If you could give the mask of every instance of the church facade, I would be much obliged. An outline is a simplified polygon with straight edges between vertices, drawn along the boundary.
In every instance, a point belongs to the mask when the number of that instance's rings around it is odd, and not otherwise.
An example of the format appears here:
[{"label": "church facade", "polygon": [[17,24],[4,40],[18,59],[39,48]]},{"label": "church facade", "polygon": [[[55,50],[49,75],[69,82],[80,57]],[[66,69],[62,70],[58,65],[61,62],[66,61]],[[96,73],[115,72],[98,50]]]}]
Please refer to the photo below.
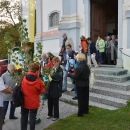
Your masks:
[{"label": "church facade", "polygon": [[[36,29],[35,44],[37,41],[41,41],[43,46],[43,52],[47,52],[50,51],[56,55],[58,55],[60,49],[62,44],[62,33],[66,33],[69,38],[70,36],[73,40],[74,48],[74,50],[79,51],[80,40],[80,36],[83,35],[86,37],[91,37],[94,42],[96,41],[98,35],[102,35],[103,40],[105,36],[110,35],[116,35],[118,40],[118,52],[117,67],[123,67],[130,70],[130,15],[130,0],[36,0]],[[123,52],[124,54],[120,53]],[[36,48],[36,43],[35,46]]]}]

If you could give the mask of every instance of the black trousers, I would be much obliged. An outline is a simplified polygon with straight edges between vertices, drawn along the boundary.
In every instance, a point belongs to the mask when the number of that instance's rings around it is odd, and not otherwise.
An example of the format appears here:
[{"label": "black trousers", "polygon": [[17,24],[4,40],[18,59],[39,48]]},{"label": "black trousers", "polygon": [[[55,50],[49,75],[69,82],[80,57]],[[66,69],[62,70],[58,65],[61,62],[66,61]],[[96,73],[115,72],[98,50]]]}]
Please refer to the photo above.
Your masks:
[{"label": "black trousers", "polygon": [[31,110],[21,107],[21,130],[27,130],[28,120],[28,114],[30,117],[30,130],[35,130],[35,124],[37,112],[38,109],[31,109]]},{"label": "black trousers", "polygon": [[3,107],[0,107],[0,130],[2,130],[3,120]]},{"label": "black trousers", "polygon": [[78,116],[82,116],[82,115],[90,113],[89,112],[89,87],[77,87],[78,102]]},{"label": "black trousers", "polygon": [[[50,98],[49,96],[48,101],[48,116],[53,116],[55,118],[59,118],[59,98]],[[54,110],[54,115],[53,113]]]},{"label": "black trousers", "polygon": [[107,53],[107,57],[108,65],[111,65],[111,53]]}]

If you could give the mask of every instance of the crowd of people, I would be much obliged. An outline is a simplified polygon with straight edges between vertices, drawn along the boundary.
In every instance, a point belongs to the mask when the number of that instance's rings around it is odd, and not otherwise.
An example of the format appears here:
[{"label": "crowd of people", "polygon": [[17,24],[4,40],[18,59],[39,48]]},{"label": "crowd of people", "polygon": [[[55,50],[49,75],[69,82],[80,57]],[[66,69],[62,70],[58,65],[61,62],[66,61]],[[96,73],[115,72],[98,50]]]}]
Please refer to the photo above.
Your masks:
[{"label": "crowd of people", "polygon": [[[63,43],[59,54],[60,58],[50,53],[42,53],[42,60],[39,64],[31,63],[28,67],[28,71],[26,75],[22,78],[21,85],[24,100],[24,104],[21,107],[21,130],[27,130],[28,121],[30,118],[30,130],[35,130],[35,121],[37,114],[38,109],[40,105],[40,100],[39,96],[45,94],[47,99],[48,110],[47,119],[52,119],[53,122],[59,119],[59,99],[63,93],[67,91],[67,77],[70,77],[72,84],[72,91],[74,91],[75,96],[71,99],[78,100],[78,111],[77,116],[82,116],[89,113],[89,80],[90,70],[89,66],[92,66],[91,62],[93,62],[94,66],[98,68],[98,64],[106,63],[111,65],[111,63],[116,64],[117,53],[118,43],[114,35],[111,37],[107,36],[105,42],[99,35],[95,45],[90,37],[86,38],[83,36],[80,37],[81,41],[79,45],[80,49],[80,52],[76,52],[74,51],[72,43],[68,40],[67,36],[64,32],[62,36],[63,38]],[[12,91],[15,84],[14,80],[11,75],[15,72],[15,66],[12,64],[8,64],[8,69],[0,78],[0,115],[4,115],[0,117],[0,130],[2,130],[2,126],[5,122],[6,115],[9,103],[10,103],[10,110],[9,119],[19,119],[15,115],[15,108],[12,101]],[[51,76],[52,81],[50,83],[48,88],[46,88],[42,77],[41,76],[42,72],[47,64],[49,64],[49,67],[54,69],[56,73]]]}]

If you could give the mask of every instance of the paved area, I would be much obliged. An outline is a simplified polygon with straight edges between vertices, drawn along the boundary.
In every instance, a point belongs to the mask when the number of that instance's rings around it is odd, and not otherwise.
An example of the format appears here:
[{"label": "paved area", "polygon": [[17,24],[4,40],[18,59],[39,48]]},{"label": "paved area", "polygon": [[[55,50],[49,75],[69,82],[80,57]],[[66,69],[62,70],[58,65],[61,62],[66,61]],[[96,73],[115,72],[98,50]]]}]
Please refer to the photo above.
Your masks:
[{"label": "paved area", "polygon": [[[8,110],[5,121],[5,124],[3,126],[3,130],[20,130],[20,116],[21,118],[20,112],[20,108],[17,108],[15,112],[15,116],[19,117],[18,118],[17,120],[11,120],[7,117],[9,117],[8,114],[9,116],[8,112],[9,114],[9,108]],[[36,130],[44,130],[44,128],[45,128],[51,124],[55,122],[51,120],[53,119],[46,119],[47,115],[47,102],[45,102],[45,104],[40,115],[41,121],[41,123],[36,125]],[[69,104],[63,103],[65,102],[61,102],[59,103],[60,109],[60,119],[64,118],[74,113],[76,113],[78,108],[76,107],[78,106],[73,106]],[[28,125],[28,130],[29,130],[29,126]]]}]

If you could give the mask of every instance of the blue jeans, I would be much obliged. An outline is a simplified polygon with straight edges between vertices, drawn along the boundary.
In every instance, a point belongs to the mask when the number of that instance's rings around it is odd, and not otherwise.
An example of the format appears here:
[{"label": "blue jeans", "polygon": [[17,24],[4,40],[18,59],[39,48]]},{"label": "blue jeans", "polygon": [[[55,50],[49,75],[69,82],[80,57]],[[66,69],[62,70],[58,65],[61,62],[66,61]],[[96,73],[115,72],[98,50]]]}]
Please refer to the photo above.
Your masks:
[{"label": "blue jeans", "polygon": [[72,87],[74,90],[75,97],[77,97],[77,93],[76,84],[73,83],[74,79],[71,78],[72,83]]},{"label": "blue jeans", "polygon": [[76,98],[77,96],[77,89],[75,83],[74,85],[74,92]]},{"label": "blue jeans", "polygon": [[12,101],[7,101],[3,101],[3,108],[4,118],[4,120],[7,112],[9,102],[10,102],[10,113],[9,118],[14,117],[15,108]]},{"label": "blue jeans", "polygon": [[101,64],[102,62],[102,52],[99,52],[99,60],[98,60]]},{"label": "blue jeans", "polygon": [[68,71],[65,71],[63,77],[63,85],[62,90],[64,90],[62,91],[67,90],[67,79]]}]

